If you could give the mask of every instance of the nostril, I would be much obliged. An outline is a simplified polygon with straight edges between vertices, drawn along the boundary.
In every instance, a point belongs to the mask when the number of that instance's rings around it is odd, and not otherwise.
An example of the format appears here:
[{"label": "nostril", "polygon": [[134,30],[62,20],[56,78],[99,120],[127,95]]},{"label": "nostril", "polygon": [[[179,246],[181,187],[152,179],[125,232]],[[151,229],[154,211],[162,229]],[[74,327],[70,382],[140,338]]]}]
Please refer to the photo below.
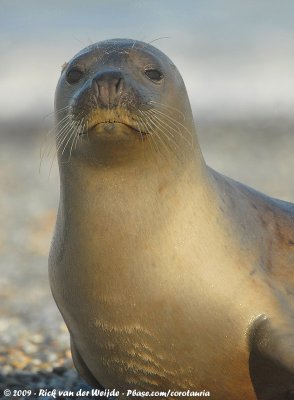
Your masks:
[{"label": "nostril", "polygon": [[123,86],[123,82],[122,78],[118,78],[116,83],[115,86],[116,91],[118,94],[121,90]]},{"label": "nostril", "polygon": [[124,87],[124,78],[121,73],[122,72],[116,71],[104,71],[96,74],[93,78],[93,82],[92,87],[93,93],[99,103],[103,107],[110,107],[115,106],[119,103],[121,95],[122,95]]}]

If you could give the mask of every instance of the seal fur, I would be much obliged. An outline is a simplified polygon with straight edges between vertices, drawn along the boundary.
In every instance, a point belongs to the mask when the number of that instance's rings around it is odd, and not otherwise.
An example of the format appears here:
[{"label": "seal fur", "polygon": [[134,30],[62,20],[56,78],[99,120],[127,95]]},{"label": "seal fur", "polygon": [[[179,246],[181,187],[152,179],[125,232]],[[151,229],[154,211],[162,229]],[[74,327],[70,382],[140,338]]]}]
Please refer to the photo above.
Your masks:
[{"label": "seal fur", "polygon": [[60,201],[55,231],[49,258],[49,271],[52,293],[70,332],[74,362],[80,373],[90,384],[124,391],[128,389],[145,390],[209,391],[213,400],[287,399],[294,388],[294,321],[293,317],[294,205],[273,199],[219,174],[206,165],[201,154],[189,101],[182,78],[173,63],[157,49],[145,43],[124,39],[98,42],[81,51],[64,68],[56,92],[57,153],[60,171]]}]

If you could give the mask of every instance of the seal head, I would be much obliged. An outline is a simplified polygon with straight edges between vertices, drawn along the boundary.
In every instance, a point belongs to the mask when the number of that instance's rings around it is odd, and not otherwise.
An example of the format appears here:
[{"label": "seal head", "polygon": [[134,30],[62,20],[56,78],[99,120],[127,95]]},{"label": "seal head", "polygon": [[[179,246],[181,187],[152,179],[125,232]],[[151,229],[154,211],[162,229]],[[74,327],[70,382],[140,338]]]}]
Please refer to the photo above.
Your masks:
[{"label": "seal head", "polygon": [[[116,146],[116,161],[127,149],[130,159],[132,150],[142,149],[142,142],[147,141],[158,152],[167,152],[176,147],[182,146],[185,141],[190,148],[195,137],[193,120],[189,102],[185,87],[181,76],[169,58],[157,49],[144,43],[125,39],[115,39],[101,42],[90,46],[82,50],[68,63],[64,67],[57,87],[55,104],[57,118],[58,134],[57,141],[64,159],[77,155],[81,155],[81,150],[77,153],[75,149],[83,144],[83,151],[89,144],[87,158],[101,162],[101,156],[107,163],[107,157],[111,157],[110,147]],[[93,158],[93,147],[97,153]],[[184,99],[180,104],[178,98]],[[117,146],[118,141],[122,142]]]}]

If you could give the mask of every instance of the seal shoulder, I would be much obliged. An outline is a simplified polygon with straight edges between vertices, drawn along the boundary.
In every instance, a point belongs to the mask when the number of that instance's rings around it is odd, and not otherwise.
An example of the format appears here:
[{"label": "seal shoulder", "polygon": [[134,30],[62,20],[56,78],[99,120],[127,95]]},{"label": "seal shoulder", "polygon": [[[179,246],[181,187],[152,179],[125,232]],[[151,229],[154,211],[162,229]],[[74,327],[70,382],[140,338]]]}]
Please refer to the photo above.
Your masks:
[{"label": "seal shoulder", "polygon": [[273,198],[232,179],[222,175],[217,172],[210,169],[218,196],[219,207],[222,211],[224,220],[229,221],[229,225],[231,230],[231,235],[239,240],[240,246],[244,243],[249,243],[249,246],[255,253],[258,257],[260,269],[273,281],[274,287],[278,282],[289,295],[294,296],[294,292],[293,288],[294,282],[293,270],[294,266],[294,204]]},{"label": "seal shoulder", "polygon": [[294,247],[294,204],[289,202],[277,199],[264,194],[244,184],[222,175],[217,172],[210,169],[218,186],[218,191],[220,194],[221,200],[227,204],[227,208],[230,212],[233,219],[240,223],[254,221],[256,226],[259,225],[261,228],[261,232],[269,234],[272,242],[278,242],[281,250],[285,245],[287,249]]},{"label": "seal shoulder", "polygon": [[294,204],[289,202],[277,199],[266,195],[258,191],[238,182],[234,182],[237,188],[247,200],[248,206],[252,210],[249,210],[256,219],[265,235],[266,241],[268,246],[267,250],[272,256],[273,267],[282,266],[293,271],[294,257]]},{"label": "seal shoulder", "polygon": [[272,197],[265,194],[253,188],[213,170],[211,167],[207,167],[210,172],[214,177],[215,181],[221,184],[220,191],[225,191],[231,196],[236,196],[237,193],[242,197],[248,201],[253,209],[261,209],[274,214],[278,217],[287,219],[293,223],[293,235],[294,233],[294,203],[289,202]]}]

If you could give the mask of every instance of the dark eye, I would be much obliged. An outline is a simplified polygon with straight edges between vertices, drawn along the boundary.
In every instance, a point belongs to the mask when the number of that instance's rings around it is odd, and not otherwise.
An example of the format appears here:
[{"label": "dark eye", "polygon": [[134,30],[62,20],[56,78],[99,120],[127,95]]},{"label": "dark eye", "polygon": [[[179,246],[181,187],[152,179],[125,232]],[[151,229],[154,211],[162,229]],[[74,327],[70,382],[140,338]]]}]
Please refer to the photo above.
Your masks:
[{"label": "dark eye", "polygon": [[156,69],[146,69],[145,72],[146,76],[151,80],[157,82],[161,81],[163,79],[163,75],[162,72]]},{"label": "dark eye", "polygon": [[66,75],[67,82],[71,84],[76,83],[83,77],[84,73],[79,69],[75,67],[69,70]]}]

